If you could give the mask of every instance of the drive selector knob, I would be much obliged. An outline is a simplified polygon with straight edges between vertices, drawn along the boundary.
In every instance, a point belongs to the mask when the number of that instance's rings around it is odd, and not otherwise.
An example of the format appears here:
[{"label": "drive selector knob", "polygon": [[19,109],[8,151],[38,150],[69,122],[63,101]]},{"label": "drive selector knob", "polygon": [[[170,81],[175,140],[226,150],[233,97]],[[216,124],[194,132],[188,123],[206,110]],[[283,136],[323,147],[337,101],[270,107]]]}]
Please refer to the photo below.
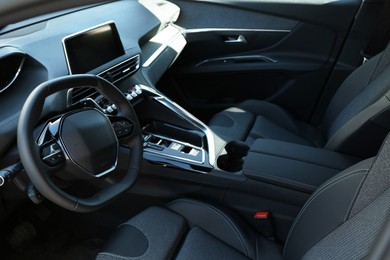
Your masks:
[{"label": "drive selector knob", "polygon": [[243,142],[239,141],[232,141],[225,145],[226,154],[219,156],[218,161],[217,159],[218,167],[226,171],[233,172],[240,171],[244,162],[243,159],[248,153],[249,149],[249,146]]}]

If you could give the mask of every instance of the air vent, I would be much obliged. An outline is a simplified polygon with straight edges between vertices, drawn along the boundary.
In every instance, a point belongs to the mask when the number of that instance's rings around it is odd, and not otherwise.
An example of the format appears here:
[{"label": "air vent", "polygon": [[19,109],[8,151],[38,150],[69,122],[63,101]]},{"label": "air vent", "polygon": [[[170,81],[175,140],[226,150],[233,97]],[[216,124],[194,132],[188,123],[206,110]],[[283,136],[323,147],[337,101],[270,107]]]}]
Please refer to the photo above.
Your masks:
[{"label": "air vent", "polygon": [[[113,83],[114,83],[125,77],[129,76],[133,74],[138,70],[140,62],[140,56],[136,55],[127,60],[124,61],[99,74],[98,75],[104,78]],[[86,87],[79,88],[73,88],[68,94],[68,105],[74,104],[85,98],[90,98],[96,100],[100,95],[95,89]]]},{"label": "air vent", "polygon": [[23,52],[13,47],[5,47],[0,49],[0,93],[4,91],[12,85],[15,81],[19,75],[25,62],[26,58],[26,54]]},{"label": "air vent", "polygon": [[141,56],[137,55],[129,59],[112,67],[109,69],[99,74],[98,75],[113,83],[114,83],[125,77],[129,76],[133,74],[138,70],[140,62],[140,57]]},{"label": "air vent", "polygon": [[74,104],[85,98],[90,98],[95,100],[100,94],[95,89],[88,87],[80,87],[76,88],[73,88],[70,93],[71,93],[71,98],[68,103],[70,104]]}]

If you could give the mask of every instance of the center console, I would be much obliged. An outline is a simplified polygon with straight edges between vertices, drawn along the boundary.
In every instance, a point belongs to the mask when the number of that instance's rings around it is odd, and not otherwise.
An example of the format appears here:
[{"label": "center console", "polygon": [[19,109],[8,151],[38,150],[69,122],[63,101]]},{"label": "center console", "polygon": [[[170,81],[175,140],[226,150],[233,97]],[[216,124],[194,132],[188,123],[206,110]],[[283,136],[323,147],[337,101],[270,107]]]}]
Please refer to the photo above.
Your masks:
[{"label": "center console", "polygon": [[144,143],[144,158],[152,163],[202,173],[208,173],[212,171],[214,167],[216,153],[215,148],[214,136],[207,126],[178,105],[161,94],[157,91],[144,85],[140,85],[145,96],[143,102],[136,106],[136,110],[138,114],[142,128]]}]

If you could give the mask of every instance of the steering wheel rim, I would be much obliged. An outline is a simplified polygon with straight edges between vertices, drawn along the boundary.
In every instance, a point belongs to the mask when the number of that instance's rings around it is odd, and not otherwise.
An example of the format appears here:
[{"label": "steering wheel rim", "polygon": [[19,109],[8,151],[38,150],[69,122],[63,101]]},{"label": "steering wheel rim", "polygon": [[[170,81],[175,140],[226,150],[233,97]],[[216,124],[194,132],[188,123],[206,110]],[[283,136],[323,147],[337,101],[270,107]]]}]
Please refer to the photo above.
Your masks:
[{"label": "steering wheel rim", "polygon": [[[110,203],[120,195],[128,190],[134,183],[138,174],[142,160],[143,147],[142,136],[138,119],[131,105],[124,96],[121,91],[109,82],[104,79],[94,75],[71,75],[50,80],[41,84],[34,89],[27,99],[22,109],[19,120],[17,132],[18,148],[21,160],[27,174],[33,184],[42,195],[56,204],[71,211],[82,212],[89,212],[100,208]],[[130,149],[130,161],[129,166],[122,180],[116,183],[102,189],[92,197],[88,198],[80,198],[63,191],[52,182],[49,175],[53,169],[44,164],[40,156],[40,148],[33,136],[34,130],[40,119],[45,99],[51,94],[74,87],[91,87],[97,90],[115,104],[118,109],[118,116],[126,118],[132,122],[134,126],[131,134],[126,140],[126,144]]]}]

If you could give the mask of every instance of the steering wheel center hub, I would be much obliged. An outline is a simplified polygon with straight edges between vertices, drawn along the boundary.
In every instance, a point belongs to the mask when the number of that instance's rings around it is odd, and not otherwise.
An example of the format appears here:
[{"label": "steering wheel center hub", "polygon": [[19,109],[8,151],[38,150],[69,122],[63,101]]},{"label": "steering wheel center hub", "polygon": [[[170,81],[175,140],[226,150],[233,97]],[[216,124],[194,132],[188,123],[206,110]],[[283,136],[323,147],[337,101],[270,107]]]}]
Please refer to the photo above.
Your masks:
[{"label": "steering wheel center hub", "polygon": [[118,157],[118,150],[119,144],[110,122],[106,116],[96,110],[90,109],[66,115],[62,120],[60,132],[60,138],[67,153],[70,158],[75,164],[91,174],[95,176],[100,176],[115,169]]}]

